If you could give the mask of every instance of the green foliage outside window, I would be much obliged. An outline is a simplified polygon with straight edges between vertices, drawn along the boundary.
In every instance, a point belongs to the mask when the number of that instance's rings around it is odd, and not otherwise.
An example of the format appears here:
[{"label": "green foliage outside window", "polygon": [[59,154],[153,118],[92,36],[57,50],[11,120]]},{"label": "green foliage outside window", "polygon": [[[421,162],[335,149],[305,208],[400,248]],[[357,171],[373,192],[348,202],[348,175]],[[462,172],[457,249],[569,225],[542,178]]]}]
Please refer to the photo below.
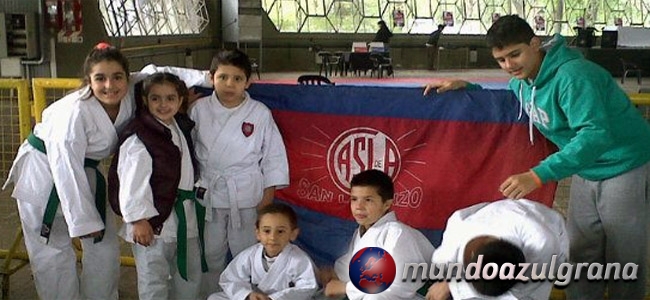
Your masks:
[{"label": "green foliage outside window", "polygon": [[[384,20],[395,34],[427,34],[436,29],[437,25],[444,22],[443,15],[447,11],[452,17],[453,26],[445,27],[444,34],[485,34],[496,16],[511,14],[517,14],[527,19],[539,35],[548,35],[559,32],[565,35],[575,35],[575,28],[584,20],[585,26],[596,27],[599,31],[605,26],[614,26],[616,21],[620,19],[622,26],[650,27],[650,0],[441,0],[437,1],[425,0],[262,0],[262,6],[277,29],[281,32],[339,33],[374,33],[377,29],[377,21]],[[399,26],[400,16],[403,16],[403,26]]]}]

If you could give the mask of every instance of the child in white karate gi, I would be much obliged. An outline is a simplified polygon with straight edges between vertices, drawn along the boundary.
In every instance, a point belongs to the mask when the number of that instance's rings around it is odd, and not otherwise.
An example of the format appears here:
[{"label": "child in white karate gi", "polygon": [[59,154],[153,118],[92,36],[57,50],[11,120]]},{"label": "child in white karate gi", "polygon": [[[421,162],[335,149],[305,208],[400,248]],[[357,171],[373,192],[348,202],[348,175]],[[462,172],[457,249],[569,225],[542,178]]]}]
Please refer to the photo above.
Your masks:
[{"label": "child in white karate gi", "polygon": [[206,207],[205,249],[209,272],[204,275],[204,285],[201,292],[205,296],[218,291],[217,281],[226,264],[226,258],[229,250],[233,257],[256,242],[254,233],[257,216],[257,209],[271,203],[276,189],[288,186],[289,182],[288,160],[282,138],[269,109],[263,104],[251,98],[245,90],[250,84],[251,66],[248,56],[239,50],[223,50],[216,54],[211,64],[210,72],[215,90],[212,95],[197,100],[190,109],[189,116],[196,124],[193,135],[200,174],[201,190],[205,190],[203,199]]},{"label": "child in white karate gi", "polygon": [[[139,73],[129,74],[128,60],[118,49],[106,43],[99,43],[88,53],[83,66],[83,80],[82,87],[49,105],[43,112],[42,122],[35,125],[32,133],[19,149],[3,189],[10,183],[14,183],[13,198],[17,199],[23,233],[37,292],[41,299],[117,299],[120,261],[119,241],[112,211],[106,209],[106,183],[102,174],[98,169],[99,161],[110,156],[116,147],[119,133],[134,116],[135,106],[133,85],[149,73],[158,69],[166,69],[183,74],[194,85],[206,85],[201,71],[166,67],[161,68],[151,65]],[[80,237],[83,251],[81,275],[77,276],[76,255],[71,242],[74,237]]]},{"label": "child in white karate gi", "polygon": [[109,196],[114,210],[123,216],[124,224],[119,233],[124,240],[131,243],[137,271],[139,299],[198,299],[202,270],[208,268],[202,260],[201,235],[206,209],[195,200],[193,190],[195,178],[193,147],[190,136],[194,123],[183,113],[178,112],[187,100],[188,92],[184,82],[175,75],[168,73],[154,73],[144,80],[142,88],[143,107],[120,135],[119,148],[113,159],[109,174]]},{"label": "child in white karate gi", "polygon": [[[42,122],[37,124],[28,139],[20,147],[7,180],[15,184],[12,195],[17,201],[24,238],[37,291],[40,299],[117,299],[119,275],[119,247],[113,213],[105,207],[105,180],[97,168],[100,161],[110,155],[117,142],[117,133],[132,117],[134,110],[133,96],[129,78],[128,61],[119,50],[105,43],[100,43],[91,50],[84,62],[83,86],[47,107],[43,112]],[[76,255],[71,242],[73,237],[80,237],[83,250],[81,277],[77,275]]]},{"label": "child in white karate gi", "polygon": [[[350,300],[365,300],[376,299],[397,300],[401,299],[410,300],[420,297],[416,292],[425,284],[420,278],[414,281],[410,280],[401,281],[404,263],[428,263],[435,249],[426,237],[420,232],[398,221],[395,213],[390,210],[393,202],[394,189],[392,179],[382,171],[376,170],[366,170],[355,175],[351,180],[350,205],[353,217],[359,225],[353,236],[348,252],[335,261],[334,270],[323,269],[319,275],[321,282],[325,285],[324,296],[339,298],[346,296]],[[388,288],[379,294],[367,294],[357,289],[351,281],[349,274],[349,267],[352,256],[361,249],[368,247],[379,247],[387,251],[394,259],[396,266],[396,275],[394,280]]]},{"label": "child in white karate gi", "polygon": [[318,287],[313,264],[309,256],[297,246],[290,243],[297,238],[299,231],[297,224],[297,215],[289,205],[274,203],[266,206],[260,210],[255,232],[259,243],[248,248],[235,257],[221,275],[219,284],[222,286],[223,292],[212,294],[207,300],[238,299],[263,300],[305,300],[310,299]]},{"label": "child in white karate gi", "polygon": [[[448,264],[461,263],[464,271],[469,263],[477,263],[479,255],[485,255],[480,263],[482,267],[492,262],[500,266],[508,262],[518,267],[520,263],[537,263],[535,274],[556,274],[554,268],[567,261],[569,254],[569,241],[564,219],[558,212],[537,202],[525,199],[516,200],[506,199],[489,203],[481,203],[456,211],[448,220],[441,244],[434,254],[432,260],[434,264]],[[472,278],[473,274],[469,274],[471,280],[444,280],[434,283],[429,289],[426,300],[450,299],[456,299],[528,299],[545,300],[549,298],[553,285],[553,280],[532,280],[525,282],[506,279],[482,280],[482,278]],[[529,277],[534,267],[529,266],[524,275]]]}]

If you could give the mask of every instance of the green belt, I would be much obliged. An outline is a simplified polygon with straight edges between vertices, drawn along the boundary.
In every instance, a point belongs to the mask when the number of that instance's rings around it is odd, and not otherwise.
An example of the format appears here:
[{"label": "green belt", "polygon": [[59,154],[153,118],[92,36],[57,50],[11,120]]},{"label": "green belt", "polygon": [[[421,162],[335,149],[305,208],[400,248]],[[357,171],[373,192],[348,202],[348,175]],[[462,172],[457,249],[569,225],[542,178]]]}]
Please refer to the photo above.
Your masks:
[{"label": "green belt", "polygon": [[417,294],[424,296],[428,293],[428,290],[435,282],[431,280],[427,281],[426,281],[423,286],[419,289],[417,290]]},{"label": "green belt", "polygon": [[[84,168],[91,168],[95,170],[96,180],[95,204],[98,211],[104,224],[106,219],[106,182],[104,177],[97,167],[101,161],[85,158],[84,161]],[[54,185],[49,196],[44,215],[40,234],[48,243],[53,223],[60,201],[56,188]],[[28,136],[27,140],[29,144],[42,153],[47,154],[45,146],[43,141],[32,133]],[[100,242],[103,238],[104,231],[103,229],[100,235],[93,240],[96,243]]]},{"label": "green belt", "polygon": [[208,267],[205,259],[204,238],[204,230],[206,209],[196,200],[194,191],[192,191],[177,189],[177,197],[174,206],[178,220],[177,237],[177,266],[179,273],[183,279],[187,281],[187,223],[184,206],[183,204],[185,200],[193,200],[196,214],[199,235],[201,267],[202,272],[208,272]]}]

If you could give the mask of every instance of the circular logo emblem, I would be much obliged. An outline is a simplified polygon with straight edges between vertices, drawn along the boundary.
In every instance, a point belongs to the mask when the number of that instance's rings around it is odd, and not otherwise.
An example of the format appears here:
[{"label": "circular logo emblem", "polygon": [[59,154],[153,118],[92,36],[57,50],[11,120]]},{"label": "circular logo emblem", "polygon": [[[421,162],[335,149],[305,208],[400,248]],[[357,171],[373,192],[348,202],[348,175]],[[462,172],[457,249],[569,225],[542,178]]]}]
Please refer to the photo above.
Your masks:
[{"label": "circular logo emblem", "polygon": [[328,152],[328,169],[331,177],[338,188],[345,193],[349,193],[350,183],[352,176],[362,171],[370,169],[375,169],[383,171],[392,178],[396,178],[400,170],[400,156],[398,148],[392,139],[382,132],[372,128],[362,127],[358,127],[346,131],[339,135],[330,146]]},{"label": "circular logo emblem", "polygon": [[349,274],[351,281],[357,289],[368,294],[375,294],[380,293],[387,289],[394,281],[396,274],[396,265],[394,260],[390,254],[384,249],[377,247],[366,247],[355,253],[350,262],[349,267]]}]

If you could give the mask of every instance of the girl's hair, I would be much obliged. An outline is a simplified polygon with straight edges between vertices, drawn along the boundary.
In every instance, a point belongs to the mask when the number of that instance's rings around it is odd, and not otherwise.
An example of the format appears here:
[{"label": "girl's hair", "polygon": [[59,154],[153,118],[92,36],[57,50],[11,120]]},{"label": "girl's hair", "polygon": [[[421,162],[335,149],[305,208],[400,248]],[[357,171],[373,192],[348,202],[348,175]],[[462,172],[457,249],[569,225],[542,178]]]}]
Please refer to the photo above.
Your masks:
[{"label": "girl's hair", "polygon": [[83,66],[82,87],[90,84],[90,73],[93,67],[98,63],[105,61],[114,61],[120,64],[124,70],[128,79],[129,73],[129,66],[128,61],[124,55],[116,48],[105,42],[101,42],[94,47],[93,48],[86,57]]},{"label": "girl's hair", "polygon": [[[186,112],[188,103],[188,89],[184,81],[177,76],[173,74],[164,72],[160,72],[149,75],[142,83],[142,97],[148,97],[152,86],[157,85],[168,84],[173,85],[179,96],[183,101],[179,110],[179,112]],[[143,103],[144,106],[144,100]]]},{"label": "girl's hair", "polygon": [[230,65],[239,68],[244,71],[247,81],[250,77],[252,72],[252,68],[251,63],[247,54],[238,49],[232,50],[228,50],[222,49],[213,57],[210,68],[210,73],[212,77],[213,77],[218,67],[222,65]]}]

